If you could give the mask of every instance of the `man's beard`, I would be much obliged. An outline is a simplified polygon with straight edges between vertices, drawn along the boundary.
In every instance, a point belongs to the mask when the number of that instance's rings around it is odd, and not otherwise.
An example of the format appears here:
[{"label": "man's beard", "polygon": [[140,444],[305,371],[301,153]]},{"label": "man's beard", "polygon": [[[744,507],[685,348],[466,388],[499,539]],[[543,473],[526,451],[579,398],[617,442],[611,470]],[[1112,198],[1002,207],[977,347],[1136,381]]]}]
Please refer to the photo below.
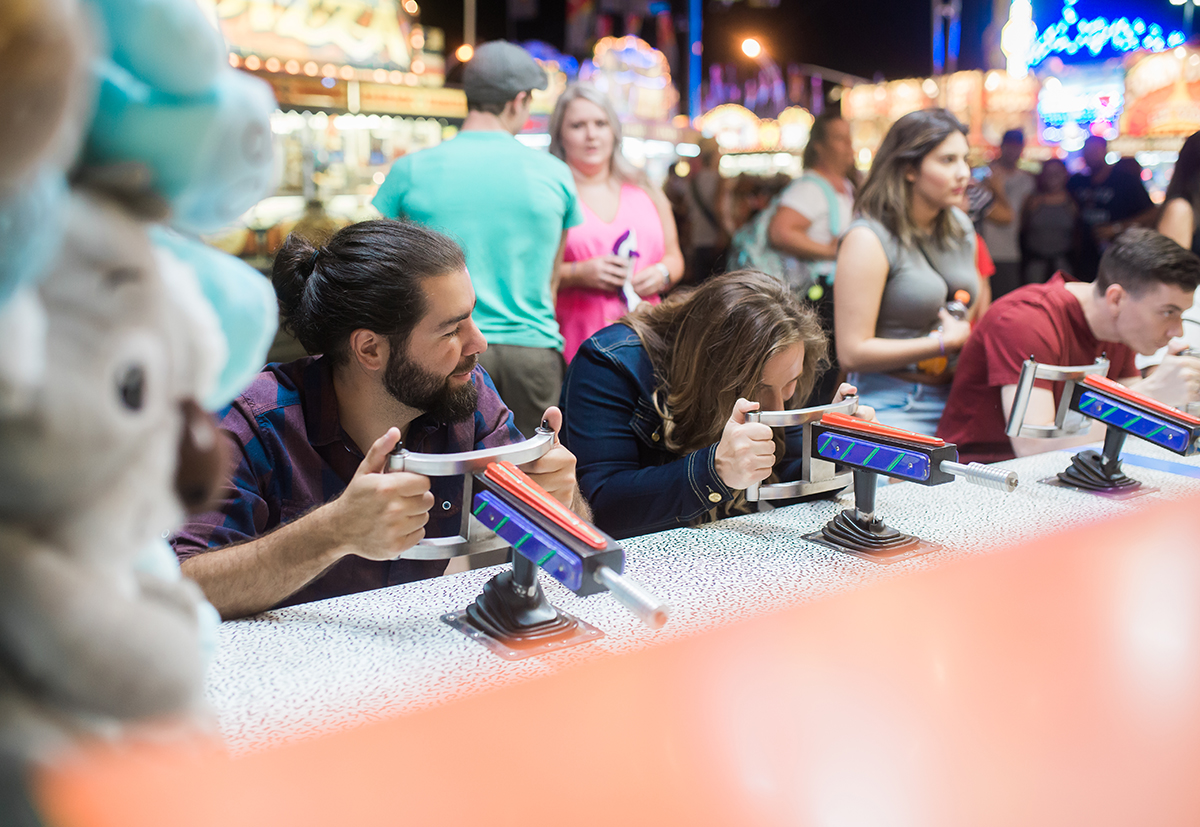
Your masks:
[{"label": "man's beard", "polygon": [[[383,377],[384,388],[400,403],[445,422],[460,422],[472,418],[477,408],[478,391],[473,382],[469,380],[458,388],[453,385],[449,377],[438,376],[421,368],[408,358],[400,355],[401,348],[393,347]],[[455,372],[459,374],[472,370],[479,360],[474,355],[465,359],[456,367]]]}]

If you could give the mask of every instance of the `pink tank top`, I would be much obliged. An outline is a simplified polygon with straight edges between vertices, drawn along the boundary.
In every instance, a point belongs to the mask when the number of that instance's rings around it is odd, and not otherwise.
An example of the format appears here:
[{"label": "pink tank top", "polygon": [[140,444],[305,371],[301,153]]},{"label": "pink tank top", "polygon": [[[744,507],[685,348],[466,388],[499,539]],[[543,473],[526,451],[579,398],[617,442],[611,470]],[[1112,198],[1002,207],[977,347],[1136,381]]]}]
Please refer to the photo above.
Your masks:
[{"label": "pink tank top", "polygon": [[[635,255],[635,272],[661,261],[664,253],[664,235],[661,221],[653,201],[645,191],[631,184],[624,184],[621,189],[618,210],[612,222],[603,222],[582,200],[584,222],[568,231],[564,255],[564,262],[581,261],[604,255]],[[623,294],[583,288],[564,288],[558,291],[556,313],[564,341],[564,357],[569,362],[585,340],[596,332],[621,318],[628,310]],[[648,301],[658,302],[657,296]]]}]

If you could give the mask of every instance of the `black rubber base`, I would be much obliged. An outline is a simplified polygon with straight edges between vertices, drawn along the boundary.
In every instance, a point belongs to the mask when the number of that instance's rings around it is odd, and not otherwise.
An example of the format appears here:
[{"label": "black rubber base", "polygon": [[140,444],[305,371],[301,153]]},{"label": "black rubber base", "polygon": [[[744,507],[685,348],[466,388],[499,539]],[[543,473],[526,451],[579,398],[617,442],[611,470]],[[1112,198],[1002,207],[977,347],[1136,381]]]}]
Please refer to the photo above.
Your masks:
[{"label": "black rubber base", "polygon": [[1094,450],[1085,450],[1073,456],[1071,467],[1057,474],[1058,479],[1064,484],[1089,491],[1112,493],[1132,491],[1140,487],[1142,483],[1125,475],[1118,460],[1111,466],[1106,466],[1100,453]]},{"label": "black rubber base", "polygon": [[512,581],[514,572],[509,570],[500,573],[488,581],[479,597],[465,610],[469,623],[483,633],[515,649],[541,647],[550,642],[570,637],[577,631],[578,621],[572,616],[560,611],[547,600],[539,583],[535,582],[529,594],[519,594]]},{"label": "black rubber base", "polygon": [[574,632],[569,637],[555,639],[537,646],[515,648],[480,630],[469,621],[466,609],[442,615],[441,620],[449,626],[485,647],[501,658],[510,661],[517,661],[540,655],[546,655],[558,650],[594,640],[604,637],[604,632],[575,617],[576,625]]},{"label": "black rubber base", "polygon": [[918,538],[896,531],[877,518],[867,522],[862,520],[849,511],[842,511],[824,527],[823,533],[829,541],[843,547],[864,553],[886,555],[905,551],[919,544]]},{"label": "black rubber base", "polygon": [[877,518],[867,522],[856,517],[854,511],[843,511],[820,530],[804,536],[804,538],[836,550],[878,563],[893,563],[928,553],[936,549],[936,545],[925,543],[915,536],[901,533],[889,527]]},{"label": "black rubber base", "polygon": [[838,552],[861,558],[875,564],[886,565],[897,563],[938,550],[940,546],[915,538],[917,544],[898,550],[874,551],[848,547],[830,539],[822,529],[803,536],[803,539],[826,547]]}]

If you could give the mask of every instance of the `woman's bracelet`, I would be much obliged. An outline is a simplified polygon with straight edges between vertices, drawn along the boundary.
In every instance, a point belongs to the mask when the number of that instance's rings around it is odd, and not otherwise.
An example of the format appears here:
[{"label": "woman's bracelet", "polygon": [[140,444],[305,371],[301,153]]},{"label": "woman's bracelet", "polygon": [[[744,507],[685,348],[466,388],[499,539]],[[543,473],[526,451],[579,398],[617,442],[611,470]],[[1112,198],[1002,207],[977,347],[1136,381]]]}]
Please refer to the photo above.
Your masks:
[{"label": "woman's bracelet", "polygon": [[655,265],[661,269],[663,274],[663,283],[661,292],[666,292],[672,285],[670,272],[668,267],[660,262]]},{"label": "woman's bracelet", "polygon": [[946,349],[943,330],[939,327],[936,331],[939,348],[939,356],[946,356]]}]

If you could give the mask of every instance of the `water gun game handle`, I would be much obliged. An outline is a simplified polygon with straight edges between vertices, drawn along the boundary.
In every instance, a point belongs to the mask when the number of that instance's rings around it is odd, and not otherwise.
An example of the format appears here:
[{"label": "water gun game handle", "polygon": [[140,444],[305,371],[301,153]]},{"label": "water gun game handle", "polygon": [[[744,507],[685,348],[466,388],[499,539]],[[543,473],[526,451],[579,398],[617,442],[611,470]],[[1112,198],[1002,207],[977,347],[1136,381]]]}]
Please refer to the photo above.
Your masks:
[{"label": "water gun game handle", "polygon": [[[1039,364],[1031,357],[1023,363],[1016,389],[1013,406],[1006,426],[1006,434],[1011,438],[1048,438],[1071,437],[1086,434],[1091,425],[1083,416],[1071,416],[1071,400],[1076,384],[1091,376],[1107,374],[1109,363],[1105,357],[1099,357],[1093,365],[1079,366],[1062,366]],[[1036,380],[1065,383],[1062,399],[1058,407],[1053,425],[1024,425],[1024,419]]]},{"label": "water gun game handle", "polygon": [[802,409],[778,411],[751,411],[746,414],[746,422],[760,422],[771,427],[803,426],[803,450],[800,479],[771,484],[756,483],[745,489],[746,500],[752,502],[792,498],[841,490],[851,483],[851,475],[847,473],[836,474],[833,463],[814,457],[809,450],[811,427],[829,413],[854,414],[858,407],[858,396],[851,396],[839,403]]},{"label": "water gun game handle", "polygon": [[[1107,425],[1103,451],[1085,450],[1073,456],[1071,466],[1056,476],[1057,482],[1084,491],[1103,494],[1129,494],[1137,491],[1142,483],[1123,474],[1120,457],[1126,436],[1130,434],[1183,456],[1194,454],[1200,447],[1200,419],[1137,392],[1107,378],[1108,360],[1101,358],[1092,366],[1074,367],[1040,365],[1031,357],[1023,365],[1006,431],[1010,437],[1046,438],[1087,434],[1094,419]],[[1054,426],[1030,426],[1022,423],[1036,379],[1065,382]]]},{"label": "water gun game handle", "polygon": [[505,548],[509,544],[480,524],[472,514],[469,505],[472,501],[474,472],[485,470],[489,463],[499,460],[507,460],[514,463],[526,463],[542,457],[553,447],[555,436],[550,428],[538,428],[534,436],[523,442],[487,449],[445,454],[413,453],[404,448],[403,443],[398,443],[389,456],[386,470],[390,472],[405,471],[431,477],[463,475],[462,516],[458,535],[448,537],[426,538],[400,556],[404,559],[429,560],[447,559]]},{"label": "water gun game handle", "polygon": [[624,574],[624,549],[612,538],[561,505],[509,460],[490,462],[483,471],[473,474],[475,492],[470,506],[471,516],[513,550],[513,568],[492,577],[476,600],[463,611],[443,616],[443,621],[485,645],[504,658],[514,660],[602,637],[602,632],[550,604],[536,576],[539,566],[581,598],[606,590],[650,628],[659,629],[666,621],[671,608]]},{"label": "water gun game handle", "polygon": [[1090,375],[1074,386],[1070,400],[1071,409],[1107,425],[1103,451],[1085,450],[1073,456],[1071,466],[1056,476],[1064,484],[1089,492],[1123,494],[1136,492],[1141,486],[1140,482],[1123,474],[1120,456],[1127,435],[1132,435],[1183,456],[1195,454],[1200,443],[1200,419],[1137,392],[1102,375]]},{"label": "water gun game handle", "polygon": [[960,477],[967,481],[997,490],[1011,492],[1018,484],[1017,474],[1009,469],[987,467],[977,463],[959,464],[956,446],[943,440],[874,422],[856,419],[834,411],[825,415],[809,432],[813,455],[850,467],[853,471],[855,508],[841,512],[822,529],[804,538],[876,562],[887,563],[899,561],[932,550],[915,536],[901,533],[887,526],[875,512],[875,495],[878,477],[882,474],[928,486],[944,484]]}]

